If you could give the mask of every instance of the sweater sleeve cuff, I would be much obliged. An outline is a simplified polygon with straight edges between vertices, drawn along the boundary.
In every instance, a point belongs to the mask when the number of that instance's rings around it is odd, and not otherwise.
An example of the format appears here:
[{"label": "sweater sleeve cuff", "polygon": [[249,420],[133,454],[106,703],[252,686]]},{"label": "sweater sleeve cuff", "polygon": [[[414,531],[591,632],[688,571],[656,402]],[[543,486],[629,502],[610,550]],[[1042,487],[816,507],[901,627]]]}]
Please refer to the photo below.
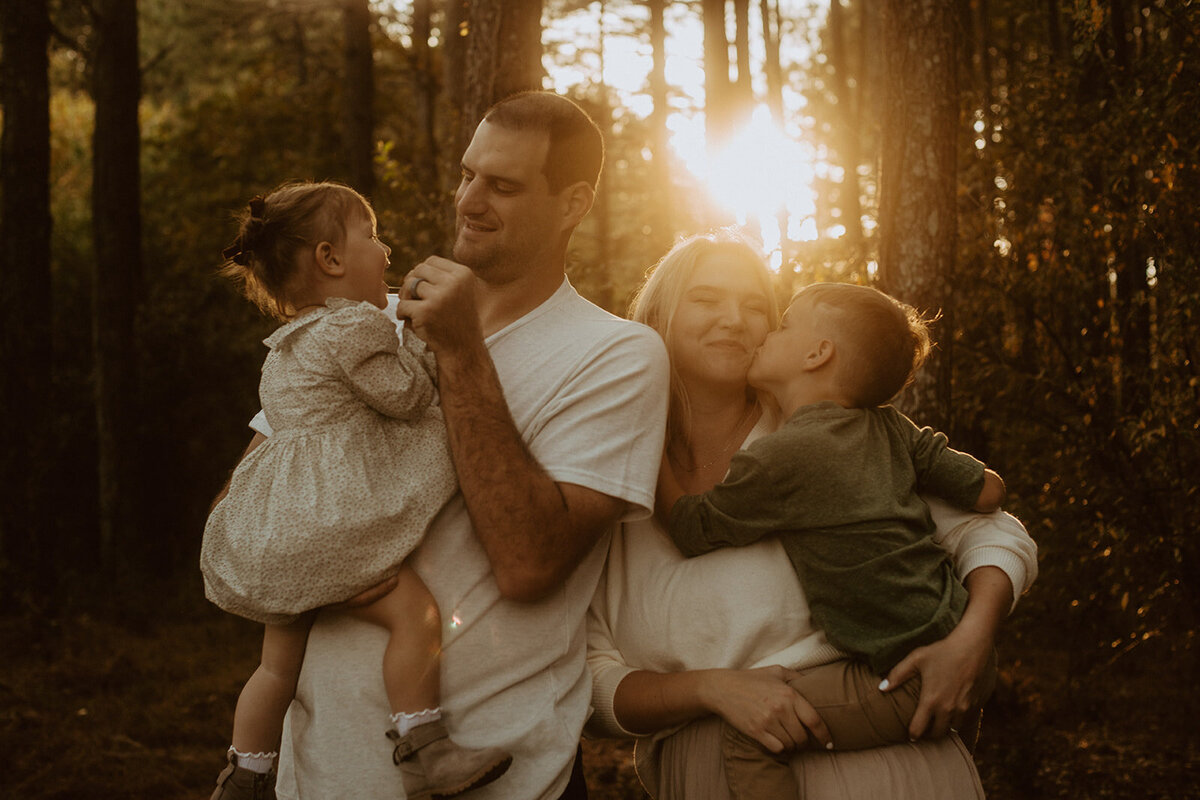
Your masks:
[{"label": "sweater sleeve cuff", "polygon": [[1009,612],[1015,609],[1018,599],[1028,588],[1034,576],[1029,574],[1026,563],[1014,553],[1004,547],[994,546],[975,547],[960,557],[957,566],[960,576],[964,578],[977,567],[991,566],[999,568],[1009,577],[1013,588],[1013,601]]},{"label": "sweater sleeve cuff", "polygon": [[592,738],[638,738],[639,735],[626,729],[617,721],[613,707],[615,692],[621,681],[637,669],[624,664],[610,663],[599,667],[593,663],[593,683],[592,712],[584,730],[585,735]]}]

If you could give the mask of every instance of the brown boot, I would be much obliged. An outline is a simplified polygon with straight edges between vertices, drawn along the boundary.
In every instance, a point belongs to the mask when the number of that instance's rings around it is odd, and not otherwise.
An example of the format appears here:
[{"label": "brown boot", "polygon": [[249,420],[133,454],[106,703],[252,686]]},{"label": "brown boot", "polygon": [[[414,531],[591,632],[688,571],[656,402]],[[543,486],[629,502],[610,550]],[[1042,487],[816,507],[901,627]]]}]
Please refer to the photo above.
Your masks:
[{"label": "brown boot", "polygon": [[209,800],[276,800],[275,787],[275,772],[259,773],[237,766],[237,756],[230,751],[227,755],[228,764],[218,777],[216,788]]},{"label": "brown boot", "polygon": [[500,777],[510,766],[513,757],[499,748],[472,749],[459,746],[449,739],[447,730],[442,722],[436,721],[417,726],[403,738],[394,730],[388,730],[387,737],[395,742],[393,761],[401,769],[404,788],[408,800],[437,800],[454,796],[489,783]]}]

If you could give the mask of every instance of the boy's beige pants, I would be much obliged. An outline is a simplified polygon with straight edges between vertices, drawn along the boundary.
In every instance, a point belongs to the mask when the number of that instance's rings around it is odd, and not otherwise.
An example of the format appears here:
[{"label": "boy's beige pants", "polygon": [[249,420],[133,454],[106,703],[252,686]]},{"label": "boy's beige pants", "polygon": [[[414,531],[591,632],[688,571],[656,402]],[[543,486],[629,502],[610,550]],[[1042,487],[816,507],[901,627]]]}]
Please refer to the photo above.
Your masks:
[{"label": "boy's beige pants", "polygon": [[[879,691],[880,676],[874,674],[864,662],[844,660],[803,671],[788,683],[813,706],[828,728],[836,750],[857,750],[909,741],[908,728],[917,706],[921,683],[918,676],[889,693]],[[722,732],[722,751],[731,796],[737,800],[772,800],[801,797],[801,791],[789,766],[790,752],[776,757],[751,738],[725,723]],[[981,709],[976,708],[966,714],[956,729],[969,750],[973,750],[978,735]],[[987,688],[984,699],[990,695],[996,679],[996,661],[994,653],[982,678]],[[810,737],[809,747],[822,746]]]}]

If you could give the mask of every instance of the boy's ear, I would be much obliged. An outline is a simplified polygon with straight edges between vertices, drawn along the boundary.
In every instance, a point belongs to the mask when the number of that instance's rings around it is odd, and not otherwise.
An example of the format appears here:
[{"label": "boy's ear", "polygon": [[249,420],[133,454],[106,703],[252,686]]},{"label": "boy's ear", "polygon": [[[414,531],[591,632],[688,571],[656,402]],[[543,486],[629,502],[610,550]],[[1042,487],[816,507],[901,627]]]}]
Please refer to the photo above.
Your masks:
[{"label": "boy's ear", "polygon": [[835,353],[835,346],[833,341],[828,339],[821,339],[814,346],[805,356],[803,360],[803,366],[806,371],[812,371],[821,368],[830,362]]},{"label": "boy's ear", "polygon": [[332,277],[341,277],[345,271],[345,267],[336,248],[330,242],[322,241],[314,247],[314,259],[317,266],[323,273]]}]

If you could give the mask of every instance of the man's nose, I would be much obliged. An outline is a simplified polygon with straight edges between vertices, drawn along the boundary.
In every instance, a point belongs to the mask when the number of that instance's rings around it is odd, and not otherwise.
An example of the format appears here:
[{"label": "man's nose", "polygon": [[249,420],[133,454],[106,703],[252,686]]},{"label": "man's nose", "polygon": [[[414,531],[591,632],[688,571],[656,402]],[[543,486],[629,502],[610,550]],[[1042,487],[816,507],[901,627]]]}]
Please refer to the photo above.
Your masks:
[{"label": "man's nose", "polygon": [[479,180],[465,181],[461,183],[456,199],[456,209],[461,214],[474,214],[479,213],[486,208],[485,191]]}]

